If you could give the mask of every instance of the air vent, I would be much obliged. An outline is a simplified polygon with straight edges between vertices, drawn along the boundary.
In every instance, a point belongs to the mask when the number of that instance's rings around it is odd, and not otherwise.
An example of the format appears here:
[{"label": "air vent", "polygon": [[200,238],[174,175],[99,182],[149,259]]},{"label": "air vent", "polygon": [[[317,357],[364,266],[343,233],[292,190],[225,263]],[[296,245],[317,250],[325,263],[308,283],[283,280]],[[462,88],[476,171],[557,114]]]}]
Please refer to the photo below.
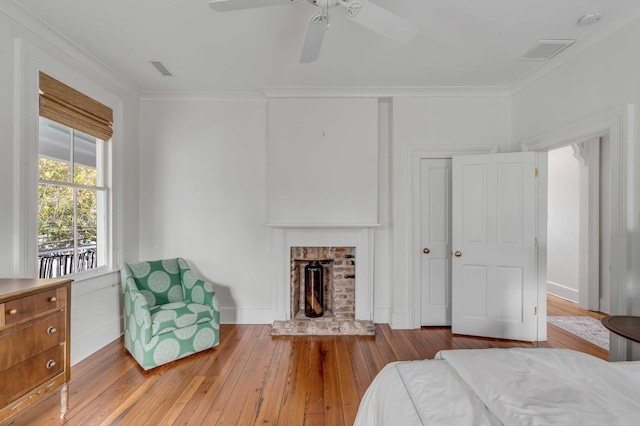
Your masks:
[{"label": "air vent", "polygon": [[173,76],[173,75],[160,61],[156,61],[152,60],[149,62],[164,76]]},{"label": "air vent", "polygon": [[548,60],[574,43],[575,43],[575,40],[538,40],[536,43],[515,59],[520,60],[524,60],[537,61]]}]

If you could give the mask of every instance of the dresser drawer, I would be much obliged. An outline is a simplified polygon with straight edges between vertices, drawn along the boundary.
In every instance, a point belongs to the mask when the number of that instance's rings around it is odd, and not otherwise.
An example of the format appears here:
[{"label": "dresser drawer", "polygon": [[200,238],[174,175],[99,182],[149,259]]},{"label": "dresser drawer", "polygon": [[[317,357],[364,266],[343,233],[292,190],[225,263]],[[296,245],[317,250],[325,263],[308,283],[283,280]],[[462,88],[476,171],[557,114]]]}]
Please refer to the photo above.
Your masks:
[{"label": "dresser drawer", "polygon": [[44,292],[24,297],[9,301],[4,304],[4,311],[5,325],[9,325],[36,315],[57,309],[61,305],[58,296],[58,292],[56,289]]},{"label": "dresser drawer", "polygon": [[65,330],[66,326],[65,313],[61,311],[26,324],[17,326],[0,333],[0,368],[0,372],[29,358],[46,350],[59,345],[65,341]]},{"label": "dresser drawer", "polygon": [[30,391],[47,380],[51,379],[64,371],[64,345],[59,345],[29,359],[7,370],[1,372],[2,378],[0,381],[0,405],[4,406],[14,401],[24,394]]}]

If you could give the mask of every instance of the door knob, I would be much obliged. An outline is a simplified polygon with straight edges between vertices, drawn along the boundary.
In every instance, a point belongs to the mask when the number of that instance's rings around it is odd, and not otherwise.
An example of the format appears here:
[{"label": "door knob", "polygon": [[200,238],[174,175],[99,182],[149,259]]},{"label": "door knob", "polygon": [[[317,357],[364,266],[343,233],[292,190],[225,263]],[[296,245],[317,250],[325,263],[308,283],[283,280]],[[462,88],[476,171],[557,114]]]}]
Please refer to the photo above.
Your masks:
[{"label": "door knob", "polygon": [[430,253],[430,249],[428,248],[424,248],[423,251],[424,254],[428,254]]},{"label": "door knob", "polygon": [[460,257],[462,255],[461,251],[457,251],[453,254],[457,257]]}]

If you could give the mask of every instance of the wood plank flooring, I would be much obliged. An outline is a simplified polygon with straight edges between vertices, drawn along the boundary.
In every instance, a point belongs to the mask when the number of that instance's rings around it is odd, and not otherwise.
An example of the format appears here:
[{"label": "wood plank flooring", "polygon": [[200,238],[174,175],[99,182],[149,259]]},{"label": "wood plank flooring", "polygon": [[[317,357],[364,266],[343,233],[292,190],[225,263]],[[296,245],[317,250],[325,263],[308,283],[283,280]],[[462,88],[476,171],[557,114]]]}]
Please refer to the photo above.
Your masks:
[{"label": "wood plank flooring", "polygon": [[[13,425],[239,425],[352,425],[360,400],[371,381],[384,365],[393,361],[432,358],[439,350],[457,348],[553,347],[575,349],[607,360],[609,352],[551,325],[548,329],[548,341],[536,344],[452,335],[448,327],[431,327],[418,330],[392,330],[387,324],[377,324],[375,337],[333,336],[271,337],[269,325],[221,325],[221,344],[215,348],[147,372],[143,371],[123,348],[120,338],[73,367],[70,385],[69,412],[65,421],[59,420],[59,392],[55,391],[6,424]],[[548,296],[548,315],[589,315],[599,319],[604,315],[581,310],[563,299]]]}]

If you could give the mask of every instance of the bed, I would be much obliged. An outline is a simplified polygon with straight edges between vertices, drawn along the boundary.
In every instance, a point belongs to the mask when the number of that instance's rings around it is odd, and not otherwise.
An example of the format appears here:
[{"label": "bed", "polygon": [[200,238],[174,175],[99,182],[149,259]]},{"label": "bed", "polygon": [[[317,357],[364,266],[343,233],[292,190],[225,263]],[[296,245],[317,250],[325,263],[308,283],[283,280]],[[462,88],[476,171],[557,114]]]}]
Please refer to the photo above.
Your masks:
[{"label": "bed", "polygon": [[543,349],[513,348],[506,349],[450,350],[438,352],[434,360],[395,362],[384,367],[374,379],[362,399],[354,426],[391,425],[541,425],[640,425],[640,362],[610,363],[583,353],[562,349]]}]

